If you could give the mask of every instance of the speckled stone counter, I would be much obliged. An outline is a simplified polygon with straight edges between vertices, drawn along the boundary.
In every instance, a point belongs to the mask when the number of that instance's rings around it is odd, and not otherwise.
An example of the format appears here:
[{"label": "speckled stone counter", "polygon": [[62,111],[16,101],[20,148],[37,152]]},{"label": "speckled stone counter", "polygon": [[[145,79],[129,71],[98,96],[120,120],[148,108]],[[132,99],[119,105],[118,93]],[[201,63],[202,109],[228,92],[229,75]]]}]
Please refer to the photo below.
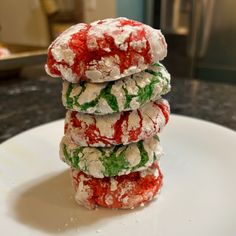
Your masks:
[{"label": "speckled stone counter", "polygon": [[[49,78],[48,76],[33,76],[30,78],[16,78],[0,79],[0,86],[0,143],[19,133],[30,128],[55,120],[63,118],[65,114],[65,110],[61,104],[61,80]],[[172,113],[185,115],[202,119],[217,123],[232,129],[236,130],[236,84],[227,84],[201,81],[197,80],[185,80],[172,78],[172,92],[166,96],[170,102]]]},{"label": "speckled stone counter", "polygon": [[190,80],[172,79],[172,88],[171,92],[167,97],[170,103],[172,113],[177,114],[198,118],[216,123],[232,129],[236,131],[236,84],[230,84],[212,82],[208,82],[199,80],[195,80],[189,79]]}]

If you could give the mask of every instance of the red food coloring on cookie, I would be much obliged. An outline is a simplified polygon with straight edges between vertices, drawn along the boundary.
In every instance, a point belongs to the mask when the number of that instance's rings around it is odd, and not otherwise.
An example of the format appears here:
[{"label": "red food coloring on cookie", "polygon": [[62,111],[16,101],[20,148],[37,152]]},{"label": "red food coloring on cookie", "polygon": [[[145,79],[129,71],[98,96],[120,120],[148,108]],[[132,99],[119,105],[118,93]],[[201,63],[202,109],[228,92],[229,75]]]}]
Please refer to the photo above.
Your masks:
[{"label": "red food coloring on cookie", "polygon": [[[73,179],[72,180],[74,187],[75,191],[79,191],[76,193],[78,194],[82,193],[83,189],[78,189],[81,182],[84,187],[90,189],[87,199],[83,199],[84,202],[79,202],[79,204],[83,204],[89,208],[93,208],[97,206],[100,206],[108,208],[132,208],[137,207],[153,199],[153,197],[157,194],[161,187],[163,182],[163,176],[157,163],[158,162],[154,162],[152,166],[148,168],[153,170],[151,172],[147,172],[145,176],[142,176],[141,172],[133,172],[127,175],[117,176],[111,178],[107,177],[103,178],[95,178],[87,175],[81,171],[72,170]],[[111,180],[116,182],[116,187],[112,188]],[[153,174],[155,170],[158,174],[158,177]]]},{"label": "red food coloring on cookie", "polygon": [[155,102],[155,103],[161,110],[165,118],[165,123],[167,124],[169,120],[169,116],[170,110],[169,106],[164,105],[166,104],[160,103]]},{"label": "red food coloring on cookie", "polygon": [[139,122],[139,127],[138,127],[135,129],[130,130],[129,133],[129,142],[132,142],[134,140],[138,140],[138,138],[140,134],[142,131],[142,122],[143,120],[141,112],[138,110],[137,111],[138,115],[140,119]]},{"label": "red food coloring on cookie", "polygon": [[[113,114],[105,116],[98,116],[90,114],[85,114],[81,116],[79,112],[73,111],[68,111],[67,114],[66,122],[68,125],[65,135],[69,138],[73,139],[75,143],[81,146],[106,146],[117,145],[121,144],[125,145],[132,142],[137,142],[144,139],[148,138],[158,133],[163,126],[168,122],[169,116],[169,107],[168,103],[162,100],[158,102],[151,102],[147,104],[143,107],[134,111],[124,111],[120,113],[116,120],[112,118],[110,120],[109,116],[113,117]],[[105,123],[104,125],[103,119],[107,119],[107,127]],[[109,133],[105,131],[109,129]],[[103,125],[100,126],[101,122]]]},{"label": "red food coloring on cookie", "polygon": [[[49,74],[53,76],[63,76],[64,79],[74,83],[83,80],[89,80],[93,82],[102,82],[116,80],[122,77],[138,72],[147,68],[149,64],[163,59],[166,55],[166,45],[165,40],[161,32],[154,29],[142,23],[124,18],[119,18],[115,19],[108,19],[99,21],[89,24],[79,24],[69,28],[66,32],[61,34],[49,47],[47,65]],[[156,53],[157,47],[160,51]]]},{"label": "red food coloring on cookie", "polygon": [[113,127],[114,129],[114,133],[113,138],[116,142],[117,143],[121,143],[122,141],[123,130],[122,127],[125,126],[127,127],[128,118],[130,113],[130,111],[126,111],[128,112],[123,112],[120,114],[120,118],[116,121]]},{"label": "red food coloring on cookie", "polygon": [[[81,128],[81,121],[78,119],[76,117],[77,112],[73,111],[71,113],[71,117],[70,121],[73,126],[73,127],[80,128]],[[68,129],[68,124],[66,124],[67,126]]]},{"label": "red food coloring on cookie", "polygon": [[64,135],[66,133],[68,128],[68,124],[65,124],[64,127]]},{"label": "red food coloring on cookie", "polygon": [[92,125],[89,125],[85,132],[85,136],[87,137],[88,141],[92,146],[92,144],[101,143],[105,143],[103,144],[108,145],[112,144],[110,143],[108,138],[106,137],[101,135],[100,132],[100,131],[95,124],[90,124]]},{"label": "red food coloring on cookie", "polygon": [[133,20],[125,19],[121,19],[118,25],[120,27],[128,25],[131,26],[140,26],[143,24],[141,23]]},{"label": "red food coloring on cookie", "polygon": [[50,73],[56,76],[61,76],[61,74],[59,70],[54,66],[55,62],[55,60],[53,56],[52,55],[51,49],[49,49],[48,53],[47,64],[48,68],[50,71]]}]

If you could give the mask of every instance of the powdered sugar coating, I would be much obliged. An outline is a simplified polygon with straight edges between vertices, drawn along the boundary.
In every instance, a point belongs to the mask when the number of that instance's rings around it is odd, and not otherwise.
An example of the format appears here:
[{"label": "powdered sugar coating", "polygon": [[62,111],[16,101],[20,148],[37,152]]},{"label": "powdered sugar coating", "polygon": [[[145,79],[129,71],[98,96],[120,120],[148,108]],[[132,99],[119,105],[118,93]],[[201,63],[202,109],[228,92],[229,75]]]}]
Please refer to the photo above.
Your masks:
[{"label": "powdered sugar coating", "polygon": [[132,111],[127,111],[100,116],[80,113],[68,110],[66,115],[65,124],[65,134],[68,139],[81,146],[92,146],[96,147],[103,146],[107,146],[123,144],[123,145],[145,139],[158,133],[165,125],[168,121],[170,111],[168,101],[161,99],[157,101],[148,103],[141,107],[140,109]]},{"label": "powdered sugar coating", "polygon": [[68,109],[80,112],[101,115],[129,110],[133,110],[137,109],[144,104],[150,101],[155,101],[162,95],[170,91],[170,75],[162,64],[158,63],[154,63],[148,67],[148,69],[116,81],[96,84],[92,83],[86,83],[74,84],[66,82],[63,83],[62,98],[63,105]]},{"label": "powdered sugar coating", "polygon": [[162,185],[163,176],[156,161],[152,166],[145,170],[145,176],[140,172],[135,172],[128,175],[122,176],[117,176],[113,178],[116,182],[116,189],[111,190],[111,178],[106,178],[100,179],[92,177],[87,175],[82,172],[73,169],[71,170],[72,176],[72,183],[74,187],[75,191],[75,199],[79,205],[81,205],[89,209],[93,209],[97,206],[112,208],[132,209],[139,206],[142,206],[146,203],[154,198],[159,191]]},{"label": "powdered sugar coating", "polygon": [[47,73],[54,77],[58,77],[62,76],[66,80],[73,83],[77,83],[81,80],[86,80],[97,83],[115,80],[141,71],[147,68],[152,63],[162,60],[167,55],[167,46],[164,37],[160,31],[152,28],[147,25],[121,17],[122,18],[100,20],[89,24],[78,24],[71,27],[58,37],[50,46],[48,52],[48,59],[46,67]]},{"label": "powdered sugar coating", "polygon": [[[91,176],[98,178],[111,177],[113,176],[126,175],[132,172],[143,170],[152,165],[155,160],[159,160],[163,153],[159,141],[157,137],[148,138],[143,141],[139,141],[138,143],[132,143],[127,145],[123,145],[108,147],[99,148],[93,147],[83,147],[79,146],[72,142],[66,137],[64,137],[61,142],[60,147],[60,155],[61,159],[74,169],[78,169]],[[115,188],[113,184],[111,182],[111,188]]]}]

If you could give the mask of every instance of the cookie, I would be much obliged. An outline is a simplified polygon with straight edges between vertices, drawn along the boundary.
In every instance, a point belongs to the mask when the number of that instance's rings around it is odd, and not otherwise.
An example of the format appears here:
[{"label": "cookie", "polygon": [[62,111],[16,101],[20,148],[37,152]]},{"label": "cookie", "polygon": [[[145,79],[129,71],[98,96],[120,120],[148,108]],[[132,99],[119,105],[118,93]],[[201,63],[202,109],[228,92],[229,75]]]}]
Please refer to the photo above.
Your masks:
[{"label": "cookie", "polygon": [[143,71],[124,78],[120,80],[97,84],[84,82],[84,83],[75,84],[67,82],[63,82],[62,99],[63,105],[68,109],[80,112],[101,115],[129,110],[135,110],[144,104],[148,102],[157,100],[160,96],[170,91],[170,75],[162,64],[158,63],[155,63]]},{"label": "cookie", "polygon": [[81,171],[76,170],[72,169],[71,171],[72,179],[72,183],[74,187],[75,191],[75,199],[78,204],[90,209],[94,209],[96,206],[100,206],[108,208],[121,209],[132,209],[136,207],[142,206],[146,203],[150,201],[156,196],[160,189],[162,185],[163,180],[163,176],[156,161],[152,166],[145,170],[144,171],[131,173],[127,175],[118,176],[109,178],[109,177],[101,179],[92,177],[85,174]]},{"label": "cookie", "polygon": [[114,176],[125,175],[129,174],[131,172],[139,171],[145,169],[149,166],[153,164],[154,161],[159,159],[162,155],[162,149],[160,145],[159,140],[157,136],[134,143],[126,145],[121,145],[110,147],[82,147],[75,144],[70,141],[67,137],[63,137],[60,146],[60,155],[61,159],[74,169],[78,169],[91,176],[98,178],[110,177]]},{"label": "cookie", "polygon": [[152,63],[162,60],[167,55],[167,46],[165,39],[160,30],[156,30],[149,26],[142,23],[124,18],[108,19],[96,21],[90,24],[81,23],[71,27],[60,35],[50,46],[48,50],[48,56],[47,63],[45,67],[47,73],[53,77],[60,77],[72,83],[77,83],[83,80],[89,81],[92,83],[98,83],[116,80],[129,75],[140,72],[148,67]]},{"label": "cookie", "polygon": [[75,112],[68,110],[66,115],[65,124],[65,135],[72,141],[81,146],[88,146],[99,147],[117,145],[121,144],[125,145],[134,142],[148,138],[158,133],[165,125],[168,121],[170,111],[168,102],[163,99],[156,101],[147,103],[137,110],[131,111],[127,111],[100,116]]}]

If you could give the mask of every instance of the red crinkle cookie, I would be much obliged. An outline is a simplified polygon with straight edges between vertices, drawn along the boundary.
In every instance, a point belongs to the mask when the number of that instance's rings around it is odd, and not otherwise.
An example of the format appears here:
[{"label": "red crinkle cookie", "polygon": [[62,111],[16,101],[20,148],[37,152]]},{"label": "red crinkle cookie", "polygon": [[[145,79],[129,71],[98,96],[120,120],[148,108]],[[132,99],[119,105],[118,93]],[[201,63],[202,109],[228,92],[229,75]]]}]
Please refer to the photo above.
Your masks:
[{"label": "red crinkle cookie", "polygon": [[108,146],[121,144],[125,145],[132,142],[137,142],[157,134],[167,123],[169,119],[170,110],[168,102],[166,100],[162,99],[157,101],[148,103],[141,107],[140,109],[131,111],[124,111],[120,113],[109,114],[102,116],[98,116],[90,114],[86,114],[68,110],[66,115],[65,124],[65,135],[75,143],[81,146],[92,146],[96,147],[101,146]]},{"label": "red crinkle cookie", "polygon": [[167,46],[165,39],[160,30],[156,30],[149,26],[142,23],[124,18],[118,18],[114,19],[107,19],[94,22],[90,24],[81,23],[71,27],[61,34],[50,46],[48,50],[48,58],[46,66],[46,70],[48,74],[54,77],[62,77],[69,82],[76,83],[82,80],[99,83],[118,79],[141,71],[145,69],[152,63],[162,60],[167,55]]},{"label": "red crinkle cookie", "polygon": [[103,206],[101,207],[120,209],[118,208],[127,209],[131,209],[143,205],[154,198],[159,191],[162,185],[163,181],[163,176],[157,163],[158,162],[154,162],[153,165],[146,170],[138,172],[134,172],[127,175],[118,176],[111,178],[107,177],[103,178],[95,178],[87,175],[81,171],[76,170],[72,169],[72,183],[76,193],[75,195],[75,199],[79,205],[85,206],[86,208],[93,209],[97,206]]},{"label": "red crinkle cookie", "polygon": [[132,142],[137,142],[152,136],[158,133],[165,126],[168,121],[170,112],[169,104],[166,100],[162,99],[157,101],[148,103],[141,107],[140,109],[131,111],[124,111],[120,113],[115,113],[102,116],[98,116],[90,114],[86,114],[68,110],[66,115],[65,124],[65,135],[76,144],[82,146],[93,146],[95,147],[104,146],[108,147],[112,145],[117,145],[121,144],[125,145]]}]

